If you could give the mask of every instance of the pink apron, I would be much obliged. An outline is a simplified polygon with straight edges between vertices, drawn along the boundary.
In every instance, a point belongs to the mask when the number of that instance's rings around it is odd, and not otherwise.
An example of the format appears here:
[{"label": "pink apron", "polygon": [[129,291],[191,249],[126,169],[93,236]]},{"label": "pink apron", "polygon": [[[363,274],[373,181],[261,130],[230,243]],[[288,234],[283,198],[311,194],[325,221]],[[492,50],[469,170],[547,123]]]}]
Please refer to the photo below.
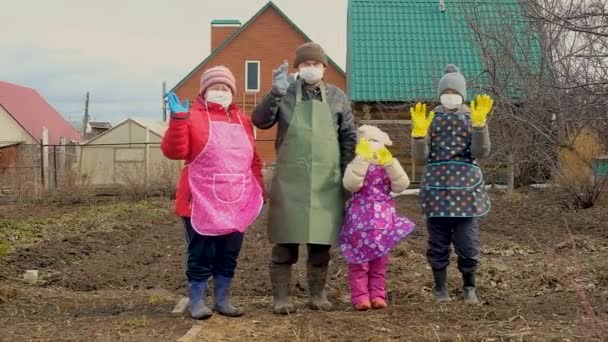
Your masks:
[{"label": "pink apron", "polygon": [[191,194],[191,220],[194,230],[201,235],[216,236],[229,234],[235,232],[243,232],[252,224],[259,214],[263,205],[263,197],[262,190],[251,169],[254,151],[247,134],[238,115],[238,123],[222,122],[212,122],[207,110],[207,117],[209,121],[209,139],[204,149],[189,166],[189,182]]}]

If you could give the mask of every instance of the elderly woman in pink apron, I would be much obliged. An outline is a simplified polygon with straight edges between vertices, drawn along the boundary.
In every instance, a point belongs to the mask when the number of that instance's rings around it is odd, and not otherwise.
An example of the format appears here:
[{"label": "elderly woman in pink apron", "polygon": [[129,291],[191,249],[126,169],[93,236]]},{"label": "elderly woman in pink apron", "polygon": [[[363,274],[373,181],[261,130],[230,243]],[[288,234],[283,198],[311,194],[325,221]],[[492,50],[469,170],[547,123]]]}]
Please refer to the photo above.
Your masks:
[{"label": "elderly woman in pink apron", "polygon": [[[187,271],[190,313],[194,319],[204,319],[210,317],[213,311],[226,316],[234,317],[243,315],[243,309],[233,305],[230,300],[230,290],[245,230],[252,224],[262,210],[264,193],[260,159],[256,152],[252,126],[249,119],[233,102],[236,91],[235,78],[227,68],[221,66],[209,69],[202,74],[199,93],[191,108],[187,100],[181,103],[173,92],[166,96],[171,115],[169,126],[162,140],[161,148],[166,158],[186,161],[177,188],[175,213],[183,219],[188,244]],[[212,309],[206,306],[205,299],[210,276],[214,278],[214,304]]]}]

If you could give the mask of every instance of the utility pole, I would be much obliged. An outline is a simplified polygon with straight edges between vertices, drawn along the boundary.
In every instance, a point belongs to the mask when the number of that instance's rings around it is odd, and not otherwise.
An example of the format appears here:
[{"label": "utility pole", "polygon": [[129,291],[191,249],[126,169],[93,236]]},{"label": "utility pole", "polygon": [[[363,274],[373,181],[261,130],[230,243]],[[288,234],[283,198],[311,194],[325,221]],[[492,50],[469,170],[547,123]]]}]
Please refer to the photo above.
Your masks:
[{"label": "utility pole", "polygon": [[162,94],[161,98],[162,106],[161,104],[162,112],[162,118],[163,122],[166,122],[167,120],[167,111],[165,98],[166,94],[166,81],[163,81],[162,86]]},{"label": "utility pole", "polygon": [[89,101],[90,95],[89,97],[89,92],[86,93],[85,105],[83,121],[83,129],[82,131],[83,137],[86,135],[89,122],[90,119],[89,114]]}]

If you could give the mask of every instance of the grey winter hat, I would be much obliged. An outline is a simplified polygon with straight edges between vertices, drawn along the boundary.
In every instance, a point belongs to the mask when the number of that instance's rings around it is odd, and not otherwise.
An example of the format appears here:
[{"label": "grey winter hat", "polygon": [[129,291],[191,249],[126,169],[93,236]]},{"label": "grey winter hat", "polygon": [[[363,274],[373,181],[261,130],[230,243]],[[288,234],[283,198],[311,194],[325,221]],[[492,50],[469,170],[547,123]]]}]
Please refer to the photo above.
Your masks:
[{"label": "grey winter hat", "polygon": [[467,86],[466,81],[464,77],[460,72],[459,68],[453,64],[448,64],[444,71],[444,76],[440,80],[438,86],[438,96],[441,96],[445,90],[450,89],[454,90],[462,96],[465,102],[467,98]]}]

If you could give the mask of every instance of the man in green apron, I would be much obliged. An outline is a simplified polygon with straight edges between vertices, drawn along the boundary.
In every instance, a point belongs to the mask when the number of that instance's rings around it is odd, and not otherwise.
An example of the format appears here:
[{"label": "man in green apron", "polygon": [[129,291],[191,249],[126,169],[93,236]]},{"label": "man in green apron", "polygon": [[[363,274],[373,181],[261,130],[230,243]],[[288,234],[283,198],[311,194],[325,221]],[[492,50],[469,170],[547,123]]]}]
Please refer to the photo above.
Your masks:
[{"label": "man in green apron", "polygon": [[305,43],[297,49],[294,64],[299,73],[299,80],[288,75],[288,66],[286,62],[273,72],[273,88],[252,113],[252,122],[258,129],[269,129],[278,123],[276,143],[277,159],[271,189],[268,230],[269,241],[274,244],[270,269],[273,298],[273,311],[278,314],[287,314],[297,311],[291,300],[291,269],[298,259],[299,244],[308,244],[307,277],[310,308],[318,310],[332,310],[332,305],[327,299],[324,291],[331,247],[337,240],[342,223],[344,208],[344,193],[342,183],[343,171],[353,158],[356,141],[356,129],[349,99],[341,89],[323,82],[323,76],[328,60],[322,48],[316,43]]}]

